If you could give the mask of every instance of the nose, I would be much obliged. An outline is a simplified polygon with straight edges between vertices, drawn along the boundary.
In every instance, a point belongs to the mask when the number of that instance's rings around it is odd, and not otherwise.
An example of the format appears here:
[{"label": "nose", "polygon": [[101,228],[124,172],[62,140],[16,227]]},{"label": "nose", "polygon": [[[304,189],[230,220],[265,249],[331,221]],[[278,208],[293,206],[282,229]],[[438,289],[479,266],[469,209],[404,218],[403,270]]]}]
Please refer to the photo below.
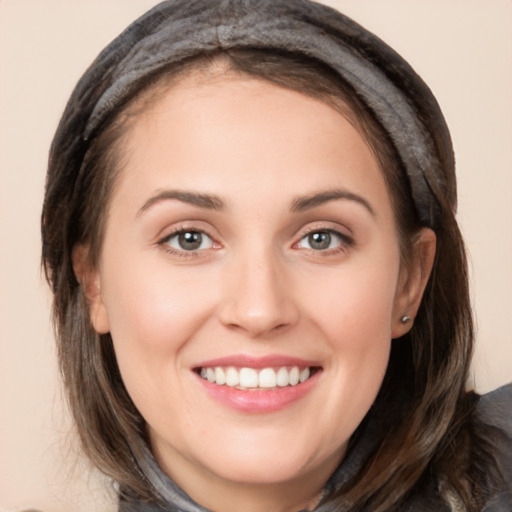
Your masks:
[{"label": "nose", "polygon": [[221,322],[230,329],[238,330],[253,338],[268,336],[287,330],[297,323],[299,317],[299,313],[290,282],[283,268],[283,263],[279,263],[279,258],[270,251],[262,252],[258,255],[253,253],[247,257],[242,256],[227,271],[228,275],[224,282],[224,295],[219,314]]}]

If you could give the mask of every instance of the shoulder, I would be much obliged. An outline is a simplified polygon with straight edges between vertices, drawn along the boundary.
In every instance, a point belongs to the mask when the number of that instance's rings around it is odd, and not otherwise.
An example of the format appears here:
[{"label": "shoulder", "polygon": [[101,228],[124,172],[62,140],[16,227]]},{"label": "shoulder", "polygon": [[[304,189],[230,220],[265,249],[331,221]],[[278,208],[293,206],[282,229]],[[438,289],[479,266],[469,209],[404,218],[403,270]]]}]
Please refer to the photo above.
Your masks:
[{"label": "shoulder", "polygon": [[488,502],[483,512],[509,512],[512,508],[512,383],[480,397],[476,406],[476,414],[479,421],[489,427],[488,431],[489,443],[494,447],[497,466],[504,478],[506,485],[504,490],[495,494]]},{"label": "shoulder", "polygon": [[498,428],[512,437],[512,383],[480,397],[477,406],[477,413],[483,422],[494,427]]}]

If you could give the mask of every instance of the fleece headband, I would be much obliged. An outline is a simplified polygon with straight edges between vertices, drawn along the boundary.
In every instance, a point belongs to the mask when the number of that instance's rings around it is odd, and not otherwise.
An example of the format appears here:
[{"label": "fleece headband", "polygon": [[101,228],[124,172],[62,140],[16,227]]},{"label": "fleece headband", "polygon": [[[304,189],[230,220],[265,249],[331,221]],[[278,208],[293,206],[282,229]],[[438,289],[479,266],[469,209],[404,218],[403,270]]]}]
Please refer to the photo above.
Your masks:
[{"label": "fleece headband", "polygon": [[405,168],[417,213],[422,224],[433,227],[438,224],[440,212],[440,196],[454,209],[456,201],[453,154],[448,128],[437,103],[428,87],[404,60],[382,41],[348,18],[325,6],[304,0],[171,0],[159,4],[132,24],[103,51],[79,82],[67,108],[74,110],[81,132],[84,145],[134,92],[140,80],[186,58],[213,50],[251,48],[284,51],[307,56],[327,65],[352,86],[389,135]]}]

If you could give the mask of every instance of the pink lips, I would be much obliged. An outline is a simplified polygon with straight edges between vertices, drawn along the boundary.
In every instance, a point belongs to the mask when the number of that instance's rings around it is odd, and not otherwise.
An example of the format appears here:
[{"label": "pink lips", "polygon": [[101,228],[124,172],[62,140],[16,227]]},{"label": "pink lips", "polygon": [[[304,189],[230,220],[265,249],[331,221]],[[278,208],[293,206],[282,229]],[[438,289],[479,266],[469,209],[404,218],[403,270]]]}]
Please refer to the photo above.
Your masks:
[{"label": "pink lips", "polygon": [[[319,379],[321,372],[316,372],[306,381],[296,385],[264,390],[259,389],[245,390],[227,386],[214,384],[202,378],[196,373],[199,382],[210,397],[224,405],[236,410],[247,413],[268,413],[281,410],[307,395],[315,386]],[[272,367],[319,367],[318,362],[280,355],[272,355],[261,357],[256,357],[244,355],[236,355],[205,361],[195,366],[194,369],[213,367],[227,367],[232,366],[238,368],[247,367],[257,369]]]},{"label": "pink lips", "polygon": [[196,367],[232,366],[237,367],[249,367],[257,369],[268,367],[294,366],[303,367],[311,367],[320,366],[317,361],[306,360],[289,356],[277,355],[270,355],[261,357],[257,357],[245,355],[234,355],[236,356],[231,356],[219,358],[202,362],[196,365]]}]

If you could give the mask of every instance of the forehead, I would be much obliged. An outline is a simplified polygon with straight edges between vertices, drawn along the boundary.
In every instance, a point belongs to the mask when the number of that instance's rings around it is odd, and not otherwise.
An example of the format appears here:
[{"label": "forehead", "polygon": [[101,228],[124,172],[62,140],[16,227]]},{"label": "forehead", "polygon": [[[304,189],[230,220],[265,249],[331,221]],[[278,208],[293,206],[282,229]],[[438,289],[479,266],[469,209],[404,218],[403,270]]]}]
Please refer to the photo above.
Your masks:
[{"label": "forehead", "polygon": [[150,102],[140,101],[123,143],[124,164],[121,170],[119,188],[133,187],[133,194],[165,188],[194,188],[207,193],[213,192],[217,195],[250,193],[261,197],[303,195],[317,189],[350,186],[356,194],[365,192],[389,203],[383,177],[371,150],[355,126],[337,109],[322,101],[262,80],[218,73],[210,75],[192,74],[173,84],[157,89]]}]

